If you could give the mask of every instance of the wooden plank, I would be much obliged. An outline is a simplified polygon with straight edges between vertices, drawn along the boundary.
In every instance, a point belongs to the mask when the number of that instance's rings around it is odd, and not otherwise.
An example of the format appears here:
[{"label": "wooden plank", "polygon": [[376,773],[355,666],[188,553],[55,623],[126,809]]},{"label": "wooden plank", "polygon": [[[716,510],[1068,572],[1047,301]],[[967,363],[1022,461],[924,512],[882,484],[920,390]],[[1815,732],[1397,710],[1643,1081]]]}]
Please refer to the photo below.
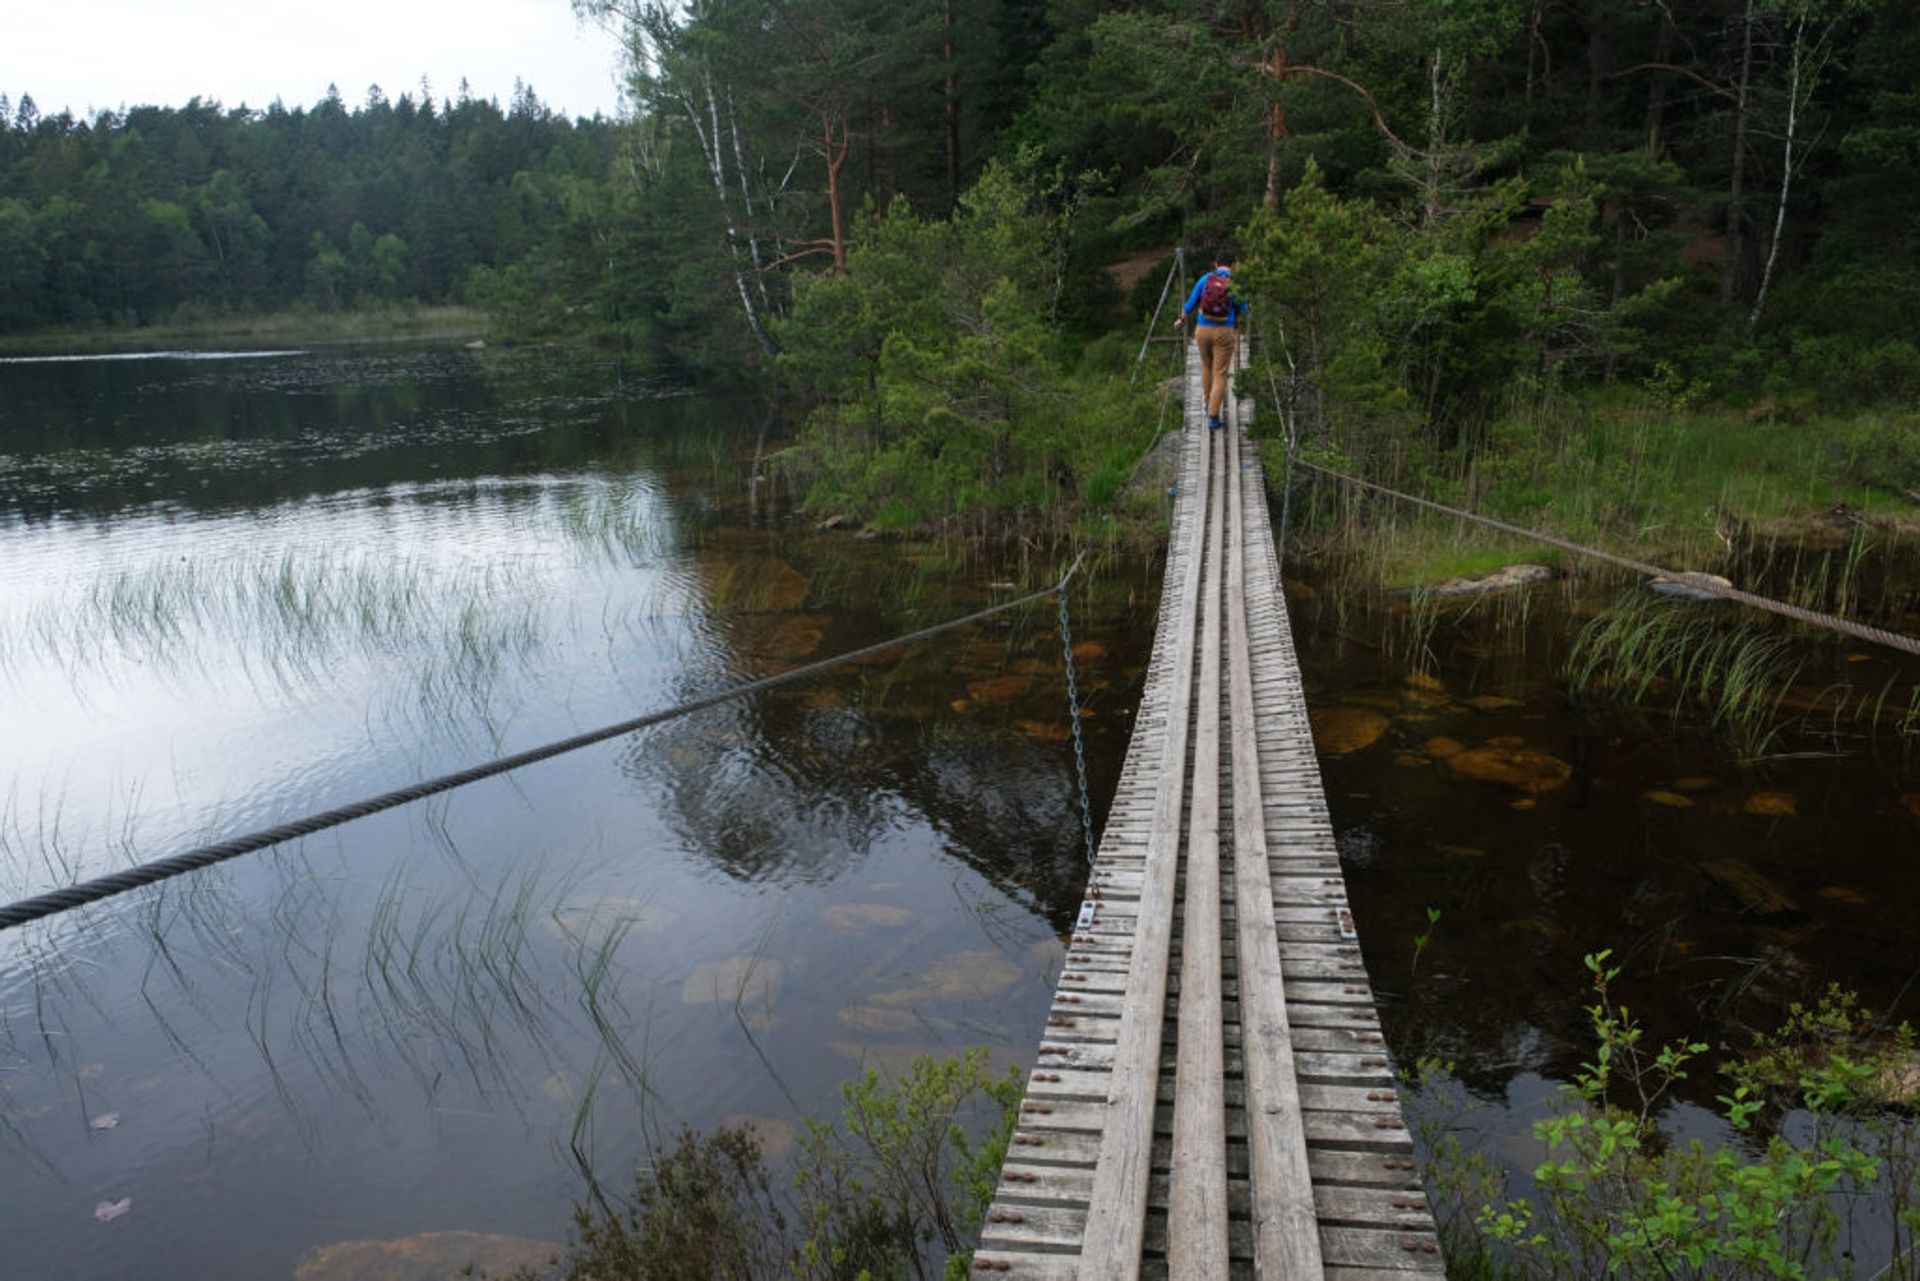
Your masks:
[{"label": "wooden plank", "polygon": [[[1406,1143],[1399,1148],[1338,1146],[1328,1142],[1312,1144],[1308,1151],[1309,1166],[1317,1182],[1361,1183],[1411,1191],[1420,1185]],[[1091,1132],[1041,1130],[1024,1127],[1016,1133],[1027,1140],[1040,1139],[1039,1144],[1014,1144],[1009,1153],[1009,1168],[1044,1170],[1092,1169],[1098,1151],[1099,1137]],[[1248,1168],[1244,1135],[1234,1135],[1230,1119],[1228,1155],[1229,1172],[1243,1176]],[[1164,1170],[1171,1164],[1171,1138],[1156,1135],[1151,1162],[1153,1169]],[[1019,1197],[1025,1185],[1007,1184],[998,1195]],[[1310,1114],[1309,1139],[1314,1140],[1313,1128],[1319,1124],[1316,1114]]]},{"label": "wooden plank", "polygon": [[[985,1270],[1040,1277],[1283,1275],[1378,1281],[1439,1272],[1438,1252],[1359,948],[1340,932],[1347,897],[1314,751],[1261,487],[1246,482],[1258,459],[1236,430],[1208,432],[1190,411],[1166,582],[1145,689],[1085,900],[1086,917],[1071,939],[1035,1068],[976,1262]],[[1283,1179],[1264,1173],[1279,1149],[1292,1162]],[[1222,831],[1222,786],[1232,787],[1231,824]],[[1289,1187],[1285,1229],[1271,1203]]]},{"label": "wooden plank", "polygon": [[1221,622],[1227,505],[1224,494],[1229,450],[1217,447],[1212,453],[1201,611],[1192,777],[1184,871],[1184,895],[1174,1103],[1174,1143],[1168,1262],[1172,1276],[1219,1277],[1227,1271],[1227,1183],[1225,1167],[1225,1126],[1220,857],[1220,736]]},{"label": "wooden plank", "polygon": [[[1171,684],[1168,696],[1168,721],[1156,783],[1156,807],[1129,986],[1130,1007],[1121,1022],[1108,1104],[1104,1110],[1101,1148],[1085,1224],[1084,1275],[1093,1278],[1130,1278],[1139,1276],[1155,1104],[1184,785],[1195,641],[1192,621],[1199,597],[1201,561],[1197,545],[1190,544],[1180,586]],[[1209,460],[1210,433],[1195,431],[1189,455],[1197,454],[1203,469]],[[1187,528],[1197,529],[1208,504],[1205,485],[1201,488]]]},{"label": "wooden plank", "polygon": [[[1326,1227],[1310,1226],[1308,1230],[1315,1238],[1316,1254],[1337,1265],[1395,1272],[1404,1278],[1408,1273],[1440,1271],[1439,1244],[1433,1232],[1419,1229]],[[982,1235],[983,1246],[1027,1251],[1069,1249],[1088,1232],[1085,1210],[1064,1206],[1035,1206],[1001,1211],[997,1222],[991,1210]],[[1236,1259],[1248,1259],[1252,1246],[1250,1224],[1234,1219],[1229,1228],[1229,1253]],[[1158,1251],[1169,1245],[1167,1219],[1156,1214],[1143,1225],[1143,1245]],[[1090,1276],[1083,1253],[1080,1277]],[[1177,1267],[1170,1265],[1170,1275],[1182,1276]]]}]

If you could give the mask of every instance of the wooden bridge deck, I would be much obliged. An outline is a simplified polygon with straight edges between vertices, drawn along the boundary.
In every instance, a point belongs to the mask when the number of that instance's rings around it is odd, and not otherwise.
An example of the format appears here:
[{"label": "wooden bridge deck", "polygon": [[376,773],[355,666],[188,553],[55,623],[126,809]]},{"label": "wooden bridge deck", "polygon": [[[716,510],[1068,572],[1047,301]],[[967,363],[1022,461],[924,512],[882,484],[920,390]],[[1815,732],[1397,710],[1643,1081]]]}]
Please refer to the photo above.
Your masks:
[{"label": "wooden bridge deck", "polygon": [[1099,1281],[1133,1276],[1397,1279],[1442,1272],[1434,1223],[1422,1191],[1347,903],[1290,637],[1258,459],[1237,428],[1246,406],[1234,405],[1228,429],[1210,432],[1198,403],[1197,359],[1188,359],[1183,464],[1154,653],[1123,772],[974,1266],[978,1274]]}]

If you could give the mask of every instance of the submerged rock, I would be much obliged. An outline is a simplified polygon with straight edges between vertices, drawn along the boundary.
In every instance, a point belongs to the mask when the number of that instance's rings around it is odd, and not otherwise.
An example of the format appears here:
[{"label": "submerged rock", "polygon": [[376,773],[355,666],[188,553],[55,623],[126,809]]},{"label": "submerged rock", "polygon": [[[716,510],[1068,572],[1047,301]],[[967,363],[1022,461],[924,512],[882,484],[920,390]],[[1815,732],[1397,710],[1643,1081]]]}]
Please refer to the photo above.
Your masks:
[{"label": "submerged rock", "polygon": [[1672,786],[1677,791],[1690,793],[1710,790],[1717,785],[1716,781],[1709,778],[1692,776],[1678,778],[1673,781]]},{"label": "submerged rock", "polygon": [[1725,858],[1702,862],[1701,867],[1703,872],[1733,894],[1744,906],[1758,915],[1769,916],[1799,911],[1797,903],[1776,885],[1743,859]]},{"label": "submerged rock", "polygon": [[717,604],[740,611],[787,611],[799,608],[806,598],[811,581],[783,559],[763,553],[728,552],[725,556],[705,555],[701,560],[710,580],[712,598]]},{"label": "submerged rock", "polygon": [[889,904],[873,903],[842,903],[828,907],[820,914],[823,922],[838,933],[857,934],[879,929],[899,928],[910,924],[915,918],[915,913],[905,908]]},{"label": "submerged rock", "polygon": [[967,686],[969,698],[975,704],[990,706],[1003,705],[1014,701],[1030,692],[1033,686],[1033,677],[1029,675],[1004,675],[986,680],[973,682]]},{"label": "submerged rock", "polygon": [[1689,797],[1675,792],[1659,790],[1650,790],[1642,794],[1643,798],[1651,803],[1669,808],[1680,809],[1692,808],[1694,803]]},{"label": "submerged rock", "polygon": [[1429,756],[1436,760],[1446,760],[1466,750],[1464,743],[1450,737],[1438,736],[1427,739],[1423,748]]},{"label": "submerged rock", "polygon": [[921,1017],[915,1010],[900,1008],[884,1008],[870,1004],[841,1007],[837,1015],[843,1024],[858,1031],[873,1033],[894,1033],[910,1031],[921,1026]]},{"label": "submerged rock", "polygon": [[784,659],[810,657],[817,651],[824,637],[825,619],[817,615],[742,616],[736,623],[741,649],[756,656]]},{"label": "submerged rock", "polygon": [[1470,596],[1528,586],[1552,580],[1556,575],[1553,569],[1545,565],[1521,563],[1502,567],[1485,575],[1456,577],[1426,588],[1427,595],[1443,597]]},{"label": "submerged rock", "polygon": [[737,956],[702,964],[695,968],[682,983],[681,998],[687,1004],[719,1003],[730,1004],[737,1002],[749,1004],[771,1003],[777,996],[782,983],[784,967],[780,961],[762,956]]},{"label": "submerged rock", "polygon": [[1778,817],[1793,817],[1797,815],[1797,798],[1791,793],[1776,791],[1761,791],[1749,796],[1743,806],[1743,812],[1752,815]]},{"label": "submerged rock", "polygon": [[1864,894],[1844,886],[1830,885],[1819,888],[1816,895],[1824,900],[1852,906],[1868,906],[1869,900]]},{"label": "submerged rock", "polygon": [[1489,745],[1464,751],[1447,758],[1444,764],[1459,777],[1476,781],[1501,784],[1529,794],[1540,794],[1558,789],[1570,781],[1572,770],[1568,763],[1545,753],[1522,747]]},{"label": "submerged rock", "polygon": [[1920,820],[1920,792],[1905,793],[1901,798],[1901,803],[1916,820]]},{"label": "submerged rock", "polygon": [[1362,708],[1337,706],[1311,709],[1309,714],[1312,733],[1317,749],[1323,754],[1339,756],[1365,749],[1380,739],[1389,725],[1389,718],[1383,714]]},{"label": "submerged rock", "polygon": [[1522,708],[1524,704],[1521,699],[1496,695],[1479,695],[1466,698],[1467,705],[1484,712],[1494,713]]},{"label": "submerged rock", "polygon": [[996,951],[976,949],[953,953],[935,962],[919,982],[908,987],[877,994],[872,998],[875,1006],[892,1008],[915,1007],[945,1000],[978,999],[996,995],[1016,983],[1022,975],[1020,968]]},{"label": "submerged rock", "polygon": [[526,1268],[538,1276],[552,1275],[563,1251],[557,1244],[520,1237],[460,1231],[437,1231],[391,1240],[353,1240],[320,1247],[308,1252],[295,1269],[295,1281],[444,1281],[448,1278],[483,1275],[503,1276]]}]

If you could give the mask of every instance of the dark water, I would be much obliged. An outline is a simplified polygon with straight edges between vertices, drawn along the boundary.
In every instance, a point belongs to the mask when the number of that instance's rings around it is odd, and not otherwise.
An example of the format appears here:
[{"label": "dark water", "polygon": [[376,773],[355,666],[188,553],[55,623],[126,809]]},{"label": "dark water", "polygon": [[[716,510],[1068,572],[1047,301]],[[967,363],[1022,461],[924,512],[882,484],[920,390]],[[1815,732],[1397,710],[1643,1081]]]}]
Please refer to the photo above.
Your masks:
[{"label": "dark water", "polygon": [[[1052,610],[1035,609],[0,938],[0,1203],[9,1209],[5,1276],[336,1276],[356,1257],[336,1244],[463,1232],[562,1241],[588,1166],[617,1188],[657,1134],[752,1119],[778,1159],[800,1116],[834,1111],[837,1084],[862,1066],[981,1043],[1022,1064],[1036,1047],[1082,872]],[[974,563],[957,548],[864,543],[782,516],[778,493],[748,501],[759,407],[652,384],[616,363],[577,355],[390,348],[205,359],[0,363],[0,889],[7,898],[359,797],[971,611],[1054,567]],[[1322,763],[1369,963],[1399,1059],[1442,1057],[1483,1106],[1470,1124],[1513,1170],[1538,1160],[1527,1124],[1585,1053],[1583,954],[1611,947],[1626,970],[1620,989],[1657,1039],[1688,1033],[1728,1050],[1831,981],[1905,1017],[1920,1003],[1920,774],[1898,733],[1855,723],[1778,734],[1760,760],[1708,724],[1574,698],[1564,672],[1570,637],[1621,590],[1549,589],[1421,619],[1301,567],[1295,624],[1313,705],[1373,714],[1377,739]],[[1095,802],[1110,797],[1152,633],[1156,567],[1110,559],[1076,600]],[[1464,778],[1446,760],[1492,742],[1553,758],[1565,780],[1539,791]],[[1808,689],[1914,680],[1911,667],[1841,648],[1814,649],[1802,673]],[[1717,1080],[1701,1073],[1674,1117],[1703,1134]]]},{"label": "dark water", "polygon": [[[1558,583],[1514,597],[1444,607],[1427,617],[1401,599],[1338,595],[1335,580],[1298,565],[1292,609],[1311,704],[1385,718],[1378,740],[1321,763],[1371,977],[1387,1002],[1382,1018],[1402,1066],[1427,1056],[1445,1063],[1480,1106],[1459,1119],[1515,1175],[1517,1189],[1544,1154],[1529,1128],[1593,1049],[1585,955],[1609,948],[1623,972],[1614,992],[1645,1025],[1648,1043],[1696,1037],[1710,1047],[1667,1119],[1687,1134],[1728,1137],[1713,1099],[1728,1087],[1712,1066],[1746,1051],[1755,1031],[1778,1027],[1792,1001],[1813,1001],[1832,983],[1854,991],[1889,1020],[1920,1018],[1920,771],[1914,734],[1899,729],[1920,664],[1802,635],[1789,643],[1798,674],[1759,756],[1700,711],[1673,713],[1670,690],[1635,708],[1575,694],[1565,672],[1572,637],[1606,610],[1635,606],[1638,586]],[[1549,773],[1502,782],[1466,778],[1448,762],[1491,744],[1551,758]],[[1839,690],[1872,696],[1893,688],[1878,722],[1833,716]]]},{"label": "dark water", "polygon": [[[563,1241],[586,1167],[622,1186],[653,1135],[752,1119],[777,1160],[803,1114],[833,1114],[838,1084],[861,1068],[986,1042],[1003,1064],[1032,1055],[1082,875],[1057,631],[1043,607],[352,825],[0,938],[0,1202],[9,1208],[5,1275],[256,1277],[339,1274],[342,1242],[460,1231]],[[1001,600],[1022,566],[969,564],[944,548],[884,546],[767,517],[746,488],[759,407],[651,385],[613,362],[558,354],[410,348],[198,359],[7,363],[0,374],[0,893],[9,898],[336,804],[877,640]],[[1110,793],[1152,631],[1153,567],[1119,565],[1079,597],[1093,786]]]}]

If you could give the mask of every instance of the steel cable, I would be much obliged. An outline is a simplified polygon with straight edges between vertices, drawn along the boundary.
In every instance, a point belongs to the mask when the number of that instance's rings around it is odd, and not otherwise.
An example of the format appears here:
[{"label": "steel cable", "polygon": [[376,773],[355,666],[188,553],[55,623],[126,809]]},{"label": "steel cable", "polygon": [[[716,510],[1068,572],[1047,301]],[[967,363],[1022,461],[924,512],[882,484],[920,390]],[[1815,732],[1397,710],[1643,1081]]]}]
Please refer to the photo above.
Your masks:
[{"label": "steel cable", "polygon": [[1665,579],[1787,618],[1824,628],[1920,657],[1920,640],[1900,633],[1745,592],[1704,573],[1671,571],[1633,558],[1594,548],[1384,486],[1296,458],[1294,464],[1335,480],[1403,502],[1470,521],[1651,577]]},{"label": "steel cable", "polygon": [[5,930],[355,820],[539,762],[739,698],[822,673],[869,656],[914,643],[1061,594],[1084,560],[1083,551],[1057,582],[1046,588],[961,617],[653,712],[323,812],[71,885],[0,907],[0,932]]}]

